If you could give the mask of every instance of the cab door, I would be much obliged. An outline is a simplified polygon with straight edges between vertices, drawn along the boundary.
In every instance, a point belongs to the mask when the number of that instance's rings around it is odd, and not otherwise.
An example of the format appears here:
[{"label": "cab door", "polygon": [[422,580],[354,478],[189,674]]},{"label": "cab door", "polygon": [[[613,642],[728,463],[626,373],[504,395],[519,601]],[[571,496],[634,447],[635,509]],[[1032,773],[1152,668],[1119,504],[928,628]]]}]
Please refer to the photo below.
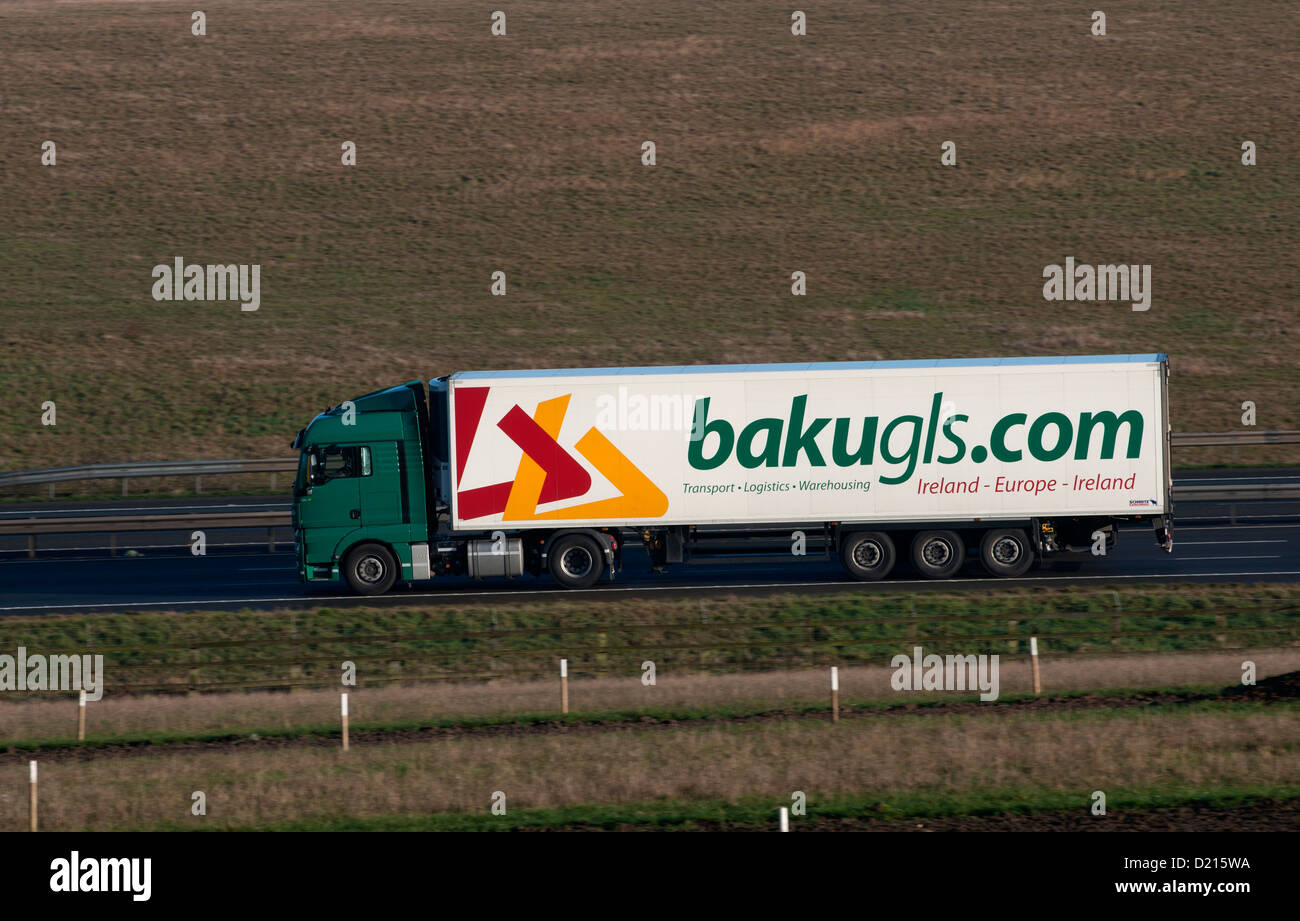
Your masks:
[{"label": "cab door", "polygon": [[312,453],[307,459],[306,488],[297,499],[297,525],[303,532],[307,542],[305,556],[308,563],[322,565],[331,562],[335,548],[362,525],[359,482],[362,463],[361,448],[331,446]]}]

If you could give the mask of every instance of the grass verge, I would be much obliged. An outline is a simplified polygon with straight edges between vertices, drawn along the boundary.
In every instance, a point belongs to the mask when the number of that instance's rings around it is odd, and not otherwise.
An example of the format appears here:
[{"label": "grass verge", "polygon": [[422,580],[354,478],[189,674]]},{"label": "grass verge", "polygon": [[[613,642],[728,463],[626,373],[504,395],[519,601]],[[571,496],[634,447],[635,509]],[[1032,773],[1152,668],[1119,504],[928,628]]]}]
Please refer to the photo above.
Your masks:
[{"label": "grass verge", "polygon": [[[770,797],[745,797],[735,802],[716,800],[692,803],[650,802],[520,810],[503,815],[451,813],[393,816],[343,816],[225,828],[166,822],[140,831],[406,832],[435,831],[462,832],[541,830],[710,830],[714,829],[774,831],[778,801]],[[1046,812],[1088,812],[1089,798],[1073,791],[971,790],[960,794],[920,793],[885,795],[860,794],[833,796],[808,802],[809,819],[853,819],[865,817],[899,823],[947,817],[1025,815]],[[1184,807],[1219,810],[1269,804],[1300,797],[1300,784],[1261,784],[1213,791],[1136,789],[1115,791],[1107,795],[1107,810],[1158,810]],[[792,818],[795,831],[802,819]]]},{"label": "grass verge", "polygon": [[853,665],[884,661],[921,643],[935,653],[1026,653],[1029,635],[1037,636],[1045,653],[1092,655],[1293,644],[1297,638],[1300,585],[1272,584],[1249,587],[1204,585],[1136,586],[1101,590],[1076,588],[991,590],[977,594],[897,592],[816,596],[712,597],[692,601],[647,599],[595,601],[576,607],[563,598],[490,607],[464,604],[284,611],[137,612],[95,615],[46,615],[0,622],[0,649],[26,646],[31,653],[101,653],[112,685],[120,689],[283,687],[336,684],[342,660],[357,662],[360,684],[424,680],[550,677],[560,656],[568,658],[573,676],[636,675],[646,659],[662,670],[736,671],[821,664]]}]

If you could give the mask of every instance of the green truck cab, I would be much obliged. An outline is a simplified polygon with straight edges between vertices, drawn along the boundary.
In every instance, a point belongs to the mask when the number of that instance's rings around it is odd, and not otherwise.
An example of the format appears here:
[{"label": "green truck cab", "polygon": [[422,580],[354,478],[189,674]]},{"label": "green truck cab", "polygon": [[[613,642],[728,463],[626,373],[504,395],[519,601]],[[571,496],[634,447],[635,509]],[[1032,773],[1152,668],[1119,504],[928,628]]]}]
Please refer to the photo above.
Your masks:
[{"label": "green truck cab", "polygon": [[299,576],[303,582],[347,580],[355,590],[368,594],[384,592],[397,581],[430,577],[428,535],[438,516],[430,479],[431,459],[424,456],[428,423],[422,382],[416,381],[356,398],[319,414],[296,438],[293,446],[301,453],[293,490],[293,519]]}]

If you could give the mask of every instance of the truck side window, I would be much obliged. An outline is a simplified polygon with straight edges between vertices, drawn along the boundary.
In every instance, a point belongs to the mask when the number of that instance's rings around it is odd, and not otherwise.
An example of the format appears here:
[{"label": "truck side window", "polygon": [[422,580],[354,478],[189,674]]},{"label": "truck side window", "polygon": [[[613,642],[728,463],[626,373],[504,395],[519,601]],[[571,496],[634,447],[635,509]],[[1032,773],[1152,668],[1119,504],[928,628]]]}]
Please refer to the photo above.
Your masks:
[{"label": "truck side window", "polygon": [[359,446],[331,446],[319,450],[313,473],[313,482],[322,483],[330,479],[358,477],[371,475],[371,453],[369,447]]}]

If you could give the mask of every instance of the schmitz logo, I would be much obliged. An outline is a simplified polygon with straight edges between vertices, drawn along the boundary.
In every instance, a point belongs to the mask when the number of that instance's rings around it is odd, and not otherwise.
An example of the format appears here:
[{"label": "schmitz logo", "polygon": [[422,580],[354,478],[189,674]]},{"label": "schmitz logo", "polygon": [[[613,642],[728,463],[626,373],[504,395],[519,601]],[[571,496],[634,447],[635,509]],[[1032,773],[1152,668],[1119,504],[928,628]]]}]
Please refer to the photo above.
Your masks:
[{"label": "schmitz logo", "polygon": [[[620,496],[539,512],[538,505],[583,498],[592,488],[591,474],[557,441],[572,394],[567,394],[539,403],[532,417],[517,403],[494,424],[523,452],[514,479],[456,492],[457,516],[464,521],[502,513],[505,521],[593,518],[657,518],[667,513],[669,503],[666,494],[595,427],[590,428],[572,447],[620,492]],[[455,470],[457,483],[461,483],[491,387],[464,387],[454,390],[455,432]]]}]

